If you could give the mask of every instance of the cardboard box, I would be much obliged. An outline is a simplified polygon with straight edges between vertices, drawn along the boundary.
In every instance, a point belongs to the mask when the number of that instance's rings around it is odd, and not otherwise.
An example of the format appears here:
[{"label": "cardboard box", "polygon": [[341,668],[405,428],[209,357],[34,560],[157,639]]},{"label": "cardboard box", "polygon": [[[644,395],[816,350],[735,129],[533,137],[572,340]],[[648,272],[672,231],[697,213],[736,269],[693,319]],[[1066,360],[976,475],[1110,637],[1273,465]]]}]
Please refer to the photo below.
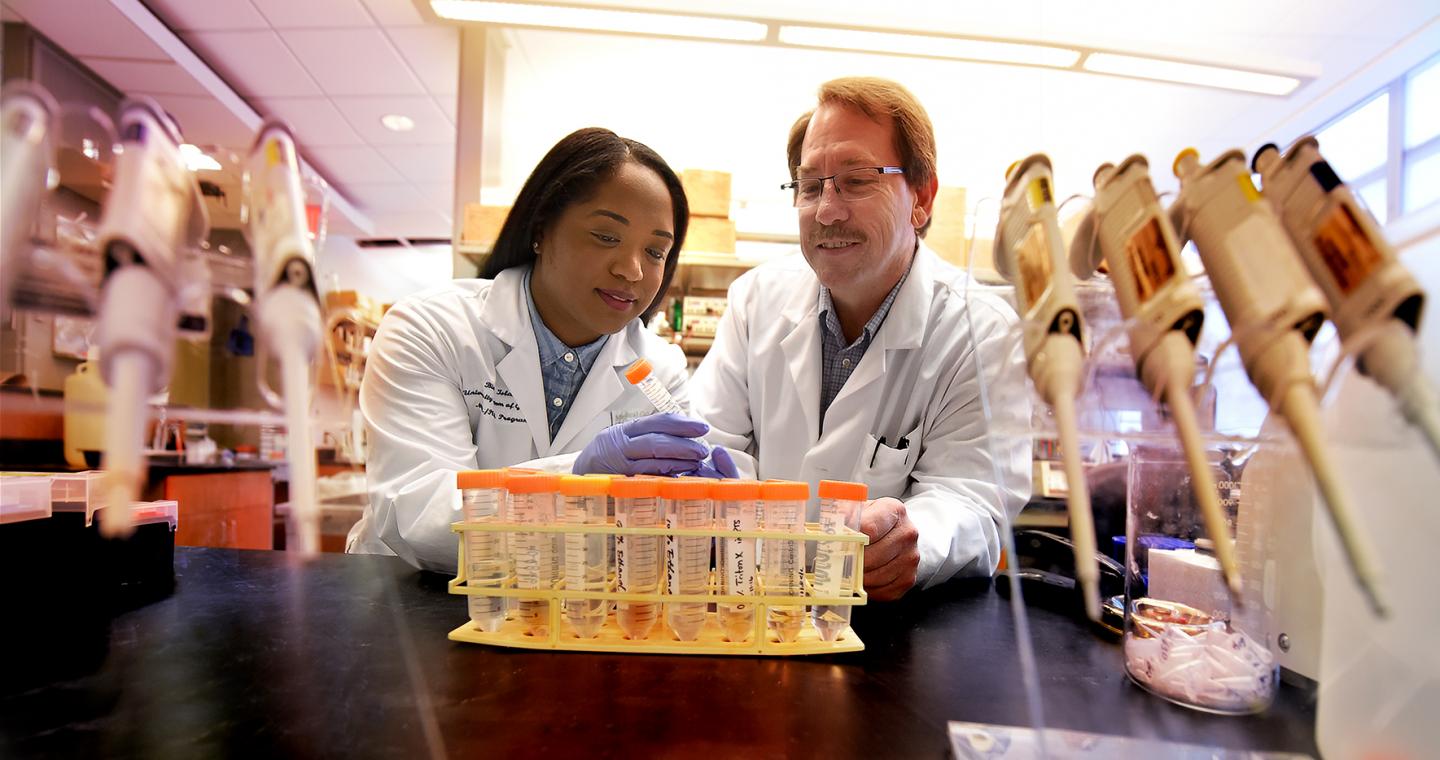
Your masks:
[{"label": "cardboard box", "polygon": [[734,253],[736,244],[736,228],[733,220],[708,217],[691,217],[683,247],[685,252],[706,253]]},{"label": "cardboard box", "polygon": [[731,192],[731,175],[726,172],[692,169],[686,169],[681,174],[681,180],[684,187],[692,216],[726,218],[730,216]]},{"label": "cardboard box", "polygon": [[[960,267],[965,267],[965,251],[967,239],[965,198],[966,194],[963,188],[941,186],[932,211],[932,221],[924,241],[943,259]],[[988,231],[978,232],[988,237]]]},{"label": "cardboard box", "polygon": [[465,208],[461,244],[489,246],[493,245],[510,210],[510,206],[492,206],[470,203]]}]

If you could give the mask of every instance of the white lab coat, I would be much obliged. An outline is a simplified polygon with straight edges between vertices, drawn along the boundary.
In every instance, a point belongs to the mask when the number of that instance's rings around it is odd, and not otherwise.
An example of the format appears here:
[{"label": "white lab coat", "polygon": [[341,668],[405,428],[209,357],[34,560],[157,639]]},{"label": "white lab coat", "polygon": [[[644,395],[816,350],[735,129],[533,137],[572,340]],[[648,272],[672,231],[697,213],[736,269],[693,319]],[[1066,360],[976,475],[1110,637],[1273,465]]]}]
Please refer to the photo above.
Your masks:
[{"label": "white lab coat", "polygon": [[402,300],[389,310],[372,344],[361,392],[361,407],[368,435],[367,476],[369,503],[362,518],[350,534],[348,552],[397,554],[417,567],[444,572],[456,570],[458,539],[449,526],[460,518],[456,471],[521,466],[568,472],[577,453],[606,426],[655,412],[643,395],[623,378],[624,368],[642,355],[653,363],[653,373],[688,410],[686,361],[681,350],[647,331],[638,319],[607,339],[554,439],[550,441],[538,349],[523,290],[526,267],[504,270],[493,280],[458,280]]},{"label": "white lab coat", "polygon": [[[1001,509],[1013,520],[1030,497],[1030,439],[1012,431],[1028,429],[1031,410],[1015,311],[994,294],[966,293],[967,275],[940,259],[922,243],[889,313],[866,353],[830,406],[820,435],[821,336],[818,280],[804,258],[797,254],[757,267],[732,284],[714,344],[691,382],[696,413],[712,425],[710,441],[754,456],[759,477],[804,480],[815,486],[822,478],[866,482],[871,499],[888,496],[902,500],[919,533],[920,560],[917,583],[930,586],[957,574],[989,575],[999,562]],[[995,420],[987,425],[980,394],[977,344]],[[812,497],[806,519],[816,520],[819,503]],[[991,427],[1011,431],[1007,436],[990,435]]]}]

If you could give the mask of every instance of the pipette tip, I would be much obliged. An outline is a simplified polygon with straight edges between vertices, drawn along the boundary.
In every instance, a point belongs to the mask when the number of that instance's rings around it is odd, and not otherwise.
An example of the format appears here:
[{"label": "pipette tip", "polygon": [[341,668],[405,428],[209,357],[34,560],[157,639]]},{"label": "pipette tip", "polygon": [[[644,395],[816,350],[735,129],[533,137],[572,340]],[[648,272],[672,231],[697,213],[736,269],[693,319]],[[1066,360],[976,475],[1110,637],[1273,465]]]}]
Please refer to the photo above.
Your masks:
[{"label": "pipette tip", "polygon": [[1082,591],[1084,595],[1084,600],[1086,615],[1091,621],[1098,624],[1101,620],[1101,607],[1099,583],[1097,579],[1088,578],[1082,580]]}]

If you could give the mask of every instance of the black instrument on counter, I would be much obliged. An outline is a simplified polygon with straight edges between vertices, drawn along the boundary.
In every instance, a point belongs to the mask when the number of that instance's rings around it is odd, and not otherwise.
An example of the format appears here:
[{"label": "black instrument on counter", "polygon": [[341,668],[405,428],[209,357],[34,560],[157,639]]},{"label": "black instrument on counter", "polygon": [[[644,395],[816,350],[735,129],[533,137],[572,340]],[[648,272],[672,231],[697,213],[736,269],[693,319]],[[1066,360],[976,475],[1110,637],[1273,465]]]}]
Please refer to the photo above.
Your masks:
[{"label": "black instrument on counter", "polygon": [[[1100,571],[1100,586],[1102,601],[1102,613],[1099,625],[1091,623],[1085,615],[1084,601],[1075,579],[1073,544],[1066,538],[1049,532],[1034,530],[1015,530],[1014,543],[1017,556],[1013,564],[1027,604],[1059,612],[1092,626],[1096,634],[1116,639],[1123,633],[1123,607],[1124,573],[1123,566],[1103,554],[1097,554]],[[996,574],[995,583],[997,593],[1008,599],[1010,595],[1010,577],[1006,570]]]}]

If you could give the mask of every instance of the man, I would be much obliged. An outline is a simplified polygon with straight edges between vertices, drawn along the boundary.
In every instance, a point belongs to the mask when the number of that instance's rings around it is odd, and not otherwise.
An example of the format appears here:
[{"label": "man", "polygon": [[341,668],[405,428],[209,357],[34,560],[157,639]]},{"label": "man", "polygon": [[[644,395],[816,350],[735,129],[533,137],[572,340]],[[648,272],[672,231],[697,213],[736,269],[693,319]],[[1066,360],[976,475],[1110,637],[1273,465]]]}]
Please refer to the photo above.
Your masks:
[{"label": "man", "polygon": [[[1030,467],[1028,430],[1030,410],[1014,310],[994,294],[966,294],[966,277],[921,243],[937,191],[934,130],[925,111],[909,92],[896,83],[872,78],[845,78],[821,85],[818,108],[798,120],[789,134],[788,156],[804,261],[792,256],[758,267],[733,283],[715,343],[692,381],[696,414],[711,424],[711,441],[752,455],[760,478],[856,480],[870,486],[861,526],[871,541],[865,552],[865,587],[875,601],[897,599],[916,584],[928,586],[958,574],[990,575],[999,560],[999,530],[1028,500]],[[991,435],[990,426],[1008,428],[1010,436]],[[808,519],[815,520],[817,506],[812,500]],[[989,402],[992,423],[981,407]]]}]

